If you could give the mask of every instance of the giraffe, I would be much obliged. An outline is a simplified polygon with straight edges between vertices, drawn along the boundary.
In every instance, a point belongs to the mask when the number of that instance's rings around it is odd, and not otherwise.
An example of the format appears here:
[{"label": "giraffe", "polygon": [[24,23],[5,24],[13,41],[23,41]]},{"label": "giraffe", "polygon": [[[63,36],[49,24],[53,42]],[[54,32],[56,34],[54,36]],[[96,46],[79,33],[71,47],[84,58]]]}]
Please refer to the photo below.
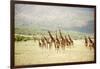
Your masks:
[{"label": "giraffe", "polygon": [[56,37],[55,40],[56,46],[55,47],[57,50],[57,52],[60,47],[60,41],[57,35],[57,31],[56,33]]},{"label": "giraffe", "polygon": [[62,48],[65,49],[65,40],[61,32],[61,30],[59,30],[60,38],[60,43]]},{"label": "giraffe", "polygon": [[44,36],[44,40],[46,41],[46,47],[48,48],[49,47],[50,49],[51,45],[51,42],[50,44],[49,38],[48,38]]},{"label": "giraffe", "polygon": [[42,43],[40,38],[38,41],[39,47],[42,47]]},{"label": "giraffe", "polygon": [[69,42],[70,40],[70,45],[73,45],[74,44],[72,39],[68,33]]},{"label": "giraffe", "polygon": [[[49,37],[50,35],[50,41],[52,47],[53,43],[55,47],[55,39],[52,35],[50,31],[48,31]],[[51,48],[51,47],[50,46],[50,48]]]},{"label": "giraffe", "polygon": [[42,36],[41,41],[42,48],[43,47],[47,48],[46,47],[46,43],[44,38]]},{"label": "giraffe", "polygon": [[89,37],[88,36],[89,41],[89,45],[90,49],[93,48],[94,48],[94,44],[93,40]]},{"label": "giraffe", "polygon": [[66,36],[65,34],[65,43],[68,47],[70,44],[70,43],[67,37]]},{"label": "giraffe", "polygon": [[88,44],[88,40],[86,36],[85,37],[85,45],[87,48]]}]

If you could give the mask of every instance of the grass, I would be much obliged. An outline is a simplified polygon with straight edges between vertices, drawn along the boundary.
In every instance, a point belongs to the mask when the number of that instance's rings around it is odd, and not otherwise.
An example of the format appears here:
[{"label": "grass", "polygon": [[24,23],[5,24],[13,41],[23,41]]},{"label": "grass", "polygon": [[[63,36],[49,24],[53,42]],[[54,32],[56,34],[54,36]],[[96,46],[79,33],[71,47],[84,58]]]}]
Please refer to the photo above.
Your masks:
[{"label": "grass", "polygon": [[34,40],[29,40],[25,41],[15,41],[15,63],[16,67],[18,65],[24,65],[39,64],[44,64],[59,63],[63,63],[76,62],[91,61],[95,60],[94,59],[94,52],[93,48],[91,51],[90,49],[85,47],[84,45],[84,41],[82,40],[74,40],[74,46],[71,48],[66,47],[66,49],[64,50],[61,49],[57,52],[54,47],[51,49],[40,48],[38,45],[38,43],[36,40],[34,43]]}]

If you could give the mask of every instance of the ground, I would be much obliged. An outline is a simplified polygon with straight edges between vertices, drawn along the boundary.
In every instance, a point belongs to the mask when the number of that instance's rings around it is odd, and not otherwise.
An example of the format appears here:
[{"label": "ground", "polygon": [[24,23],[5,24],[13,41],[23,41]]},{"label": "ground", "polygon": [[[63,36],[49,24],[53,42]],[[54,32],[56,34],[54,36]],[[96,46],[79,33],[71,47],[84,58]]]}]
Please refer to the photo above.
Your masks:
[{"label": "ground", "polygon": [[30,40],[26,41],[18,41],[20,42],[16,41],[15,44],[15,63],[16,67],[18,65],[26,65],[41,64],[45,64],[58,63],[62,63],[77,62],[92,61],[94,60],[94,50],[86,47],[84,45],[84,40],[74,40],[74,44],[73,47],[69,48],[71,47],[66,47],[66,48],[65,50],[61,49],[58,51],[54,49],[56,48],[48,49],[44,48],[40,48],[38,45],[38,44],[37,40],[35,43],[33,40]]}]

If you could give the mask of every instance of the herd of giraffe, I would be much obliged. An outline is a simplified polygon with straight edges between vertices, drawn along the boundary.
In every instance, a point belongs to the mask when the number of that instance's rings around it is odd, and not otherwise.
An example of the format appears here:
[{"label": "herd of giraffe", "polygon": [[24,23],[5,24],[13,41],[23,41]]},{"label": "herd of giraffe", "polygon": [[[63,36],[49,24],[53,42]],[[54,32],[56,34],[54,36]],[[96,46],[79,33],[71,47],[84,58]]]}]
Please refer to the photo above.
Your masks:
[{"label": "herd of giraffe", "polygon": [[90,48],[90,50],[93,48],[95,48],[95,44],[93,40],[89,37],[86,37],[85,35],[85,46]]},{"label": "herd of giraffe", "polygon": [[49,37],[47,37],[43,35],[42,36],[40,40],[39,41],[39,46],[43,48],[43,47],[48,48],[50,49],[53,45],[55,48],[56,49],[60,49],[61,48],[65,49],[66,45],[67,46],[71,47],[74,43],[71,37],[69,36],[71,35],[65,36],[63,36],[61,32],[61,30],[59,30],[60,37],[59,35],[59,38],[56,31],[55,36],[52,35],[50,31],[48,31]]},{"label": "herd of giraffe", "polygon": [[[50,49],[53,47],[58,50],[61,48],[64,49],[67,47],[71,47],[70,48],[74,46],[74,41],[70,35],[68,34],[67,36],[65,35],[66,36],[62,35],[61,29],[60,31],[59,29],[59,37],[57,34],[57,30],[54,37],[50,31],[48,31],[48,33],[49,37],[44,36],[46,35],[42,35],[42,36],[38,41],[39,47],[43,48],[47,48]],[[90,37],[86,37],[85,35],[84,44],[85,46],[91,48],[89,49],[94,48],[95,44],[94,46],[94,42]]]}]

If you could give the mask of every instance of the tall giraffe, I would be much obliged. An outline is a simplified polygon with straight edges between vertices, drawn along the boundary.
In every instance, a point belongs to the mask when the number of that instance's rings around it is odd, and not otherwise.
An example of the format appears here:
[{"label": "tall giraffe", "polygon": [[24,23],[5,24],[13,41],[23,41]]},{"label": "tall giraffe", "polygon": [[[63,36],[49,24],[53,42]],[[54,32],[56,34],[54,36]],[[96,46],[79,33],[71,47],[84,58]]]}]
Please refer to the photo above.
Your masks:
[{"label": "tall giraffe", "polygon": [[38,41],[39,47],[42,47],[42,43],[40,38]]},{"label": "tall giraffe", "polygon": [[60,39],[61,45],[61,46],[64,50],[65,48],[65,40],[62,34],[60,28],[59,31],[60,37],[61,41]]},{"label": "tall giraffe", "polygon": [[50,39],[51,47],[53,43],[55,47],[55,39],[52,35],[50,31],[48,31],[51,41]]},{"label": "tall giraffe", "polygon": [[60,41],[57,35],[57,30],[56,32],[56,36],[55,40],[56,46],[54,47],[58,50],[60,47]]},{"label": "tall giraffe", "polygon": [[73,45],[73,41],[69,34],[68,35],[70,42],[70,44]]},{"label": "tall giraffe", "polygon": [[90,49],[92,46],[94,49],[94,43],[90,37],[88,37],[89,41],[89,45]]},{"label": "tall giraffe", "polygon": [[70,44],[70,42],[66,36],[65,34],[65,43],[68,47]]},{"label": "tall giraffe", "polygon": [[51,44],[48,38],[44,36],[44,38],[46,42],[46,47],[48,48],[49,47],[50,49]]},{"label": "tall giraffe", "polygon": [[85,45],[87,48],[88,44],[88,40],[86,36],[85,37]]},{"label": "tall giraffe", "polygon": [[46,47],[46,43],[44,38],[42,36],[41,41],[42,48],[43,47],[47,48]]}]

